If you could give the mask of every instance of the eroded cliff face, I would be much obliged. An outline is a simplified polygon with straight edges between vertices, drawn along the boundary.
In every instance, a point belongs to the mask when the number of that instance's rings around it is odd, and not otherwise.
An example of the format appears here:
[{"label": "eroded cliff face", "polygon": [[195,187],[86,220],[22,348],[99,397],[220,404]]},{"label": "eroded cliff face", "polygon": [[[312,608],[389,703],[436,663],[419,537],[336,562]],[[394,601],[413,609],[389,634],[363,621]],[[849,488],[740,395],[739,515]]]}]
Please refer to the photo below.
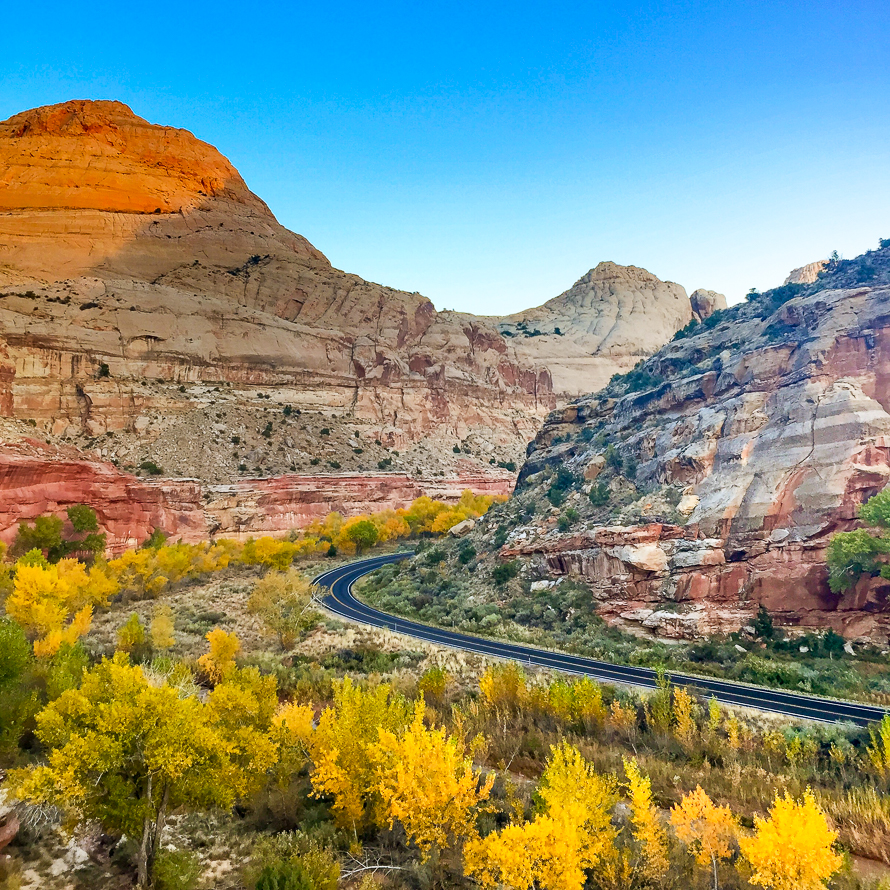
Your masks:
[{"label": "eroded cliff face", "polygon": [[[437,312],[426,298],[373,284],[336,270],[305,239],[284,229],[220,153],[185,131],[150,125],[116,102],[73,102],[23,113],[0,125],[0,285],[6,293],[0,302],[6,409],[62,436],[151,427],[154,412],[189,411],[189,399],[177,397],[179,385],[206,382],[286,388],[293,403],[352,414],[407,441],[418,440],[434,426],[446,428],[458,440],[479,425],[510,441],[532,431],[537,418],[555,405],[548,369],[520,361],[494,328],[470,317]],[[172,384],[166,391],[149,390],[147,382]]]},{"label": "eroded cliff face", "polygon": [[[324,474],[333,469],[373,475],[380,467],[415,479],[482,478],[499,465],[510,467],[560,398],[590,390],[617,370],[624,370],[688,320],[690,310],[682,287],[661,282],[643,270],[603,263],[589,283],[548,304],[547,319],[566,330],[559,346],[578,335],[574,358],[538,349],[532,337],[503,335],[496,320],[437,310],[426,297],[394,290],[337,270],[306,239],[283,228],[223,155],[186,131],[147,123],[119,102],[74,101],[24,112],[0,124],[0,415],[30,422],[50,446],[76,447],[92,462],[107,460],[134,472],[143,464],[210,485],[249,485],[248,478]],[[629,312],[635,322],[647,311],[659,319],[658,331],[639,344],[621,324]],[[583,340],[596,327],[594,373]],[[560,369],[561,386],[554,390],[552,366]],[[592,310],[588,296],[603,287]],[[616,325],[622,336],[602,334]],[[261,529],[266,520],[251,508]],[[341,502],[353,496],[346,485]]]},{"label": "eroded cliff face", "polygon": [[109,462],[86,458],[74,448],[53,446],[29,436],[10,441],[9,429],[0,450],[0,542],[13,543],[19,523],[47,514],[63,515],[69,505],[84,503],[94,507],[102,530],[107,534],[109,553],[116,554],[141,544],[157,528],[174,538],[197,543],[217,536],[242,540],[251,535],[283,535],[337,510],[348,516],[403,507],[423,494],[454,503],[467,488],[479,493],[506,494],[513,488],[513,474],[501,471],[455,473],[446,477],[418,478],[399,473],[302,475],[297,474],[260,478],[243,478],[226,485],[181,478],[144,479],[123,472]]},{"label": "eroded cliff face", "polygon": [[[520,491],[549,484],[548,475],[560,465],[574,473],[576,500],[605,478],[608,464],[634,468],[614,477],[603,495],[622,505],[586,523],[587,530],[559,535],[547,525],[515,530],[503,556],[522,556],[546,571],[585,578],[606,619],[665,635],[686,637],[735,630],[749,622],[761,602],[781,624],[803,627],[833,627],[850,638],[890,640],[890,586],[881,579],[864,579],[851,594],[834,595],[828,589],[825,551],[832,533],[855,526],[858,506],[890,482],[890,250],[881,250],[842,266],[808,286],[787,287],[721,314],[720,324],[667,345],[645,363],[643,385],[617,382],[603,392],[585,397],[552,414],[534,442],[520,476]],[[862,278],[871,286],[854,286]]]}]

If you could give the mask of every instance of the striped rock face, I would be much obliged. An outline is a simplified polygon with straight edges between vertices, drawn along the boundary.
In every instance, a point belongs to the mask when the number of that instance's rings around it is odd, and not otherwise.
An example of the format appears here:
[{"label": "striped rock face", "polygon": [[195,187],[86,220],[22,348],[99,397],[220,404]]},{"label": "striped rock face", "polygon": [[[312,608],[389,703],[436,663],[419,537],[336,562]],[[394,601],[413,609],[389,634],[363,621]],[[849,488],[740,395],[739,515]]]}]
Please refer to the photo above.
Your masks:
[{"label": "striped rock face", "polygon": [[[519,462],[544,417],[565,398],[590,391],[656,348],[692,317],[686,292],[640,269],[603,263],[542,309],[503,319],[436,310],[428,298],[379,285],[335,269],[305,238],[284,228],[221,152],[186,131],[148,123],[119,102],[74,101],[16,114],[0,127],[0,415],[33,425],[49,444],[77,448],[89,456],[134,469],[147,460],[175,474],[216,486],[252,477],[325,472],[374,473],[380,468],[422,479],[492,476],[501,484],[504,469]],[[286,424],[280,416],[285,405],[294,413]]]},{"label": "striped rock face", "polygon": [[[668,636],[691,636],[735,630],[748,623],[761,603],[783,624],[801,627],[832,627],[850,638],[890,640],[890,587],[885,580],[865,578],[852,592],[839,596],[828,590],[825,552],[832,533],[856,527],[858,506],[890,482],[890,247],[844,265],[807,287],[730,308],[716,325],[668,344],[646,361],[644,381],[637,388],[620,385],[580,399],[553,413],[541,430],[520,473],[519,492],[550,484],[547,473],[562,466],[572,472],[580,497],[570,503],[590,513],[586,533],[516,532],[508,552],[538,561],[552,572],[585,578],[608,620]],[[627,491],[623,506],[592,508],[584,491],[611,478],[614,503]],[[612,463],[634,463],[634,484],[608,475],[607,444],[612,446]]]}]

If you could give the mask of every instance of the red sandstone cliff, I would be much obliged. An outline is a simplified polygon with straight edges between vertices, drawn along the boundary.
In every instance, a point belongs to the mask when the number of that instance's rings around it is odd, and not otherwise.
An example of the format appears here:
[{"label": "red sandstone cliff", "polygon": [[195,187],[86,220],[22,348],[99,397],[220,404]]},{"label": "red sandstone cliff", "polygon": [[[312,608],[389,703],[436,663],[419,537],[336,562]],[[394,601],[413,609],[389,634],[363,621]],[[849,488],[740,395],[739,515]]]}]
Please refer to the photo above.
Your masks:
[{"label": "red sandstone cliff", "polygon": [[[666,345],[647,361],[633,382],[619,382],[553,413],[535,440],[519,479],[520,500],[545,491],[554,468],[567,467],[577,480],[568,502],[588,518],[583,532],[559,534],[547,523],[516,527],[502,556],[520,556],[546,571],[585,579],[605,618],[669,636],[689,636],[736,629],[749,622],[761,602],[782,624],[804,627],[832,627],[850,637],[890,641],[890,585],[881,579],[864,579],[852,593],[837,596],[828,590],[825,550],[833,532],[855,526],[858,505],[890,482],[890,248],[844,263],[812,283],[783,288],[716,316],[714,326]],[[592,508],[585,492],[608,477],[612,507]],[[633,481],[606,471],[610,444],[613,463],[634,464]]]},{"label": "red sandstone cliff", "polygon": [[51,447],[33,438],[0,445],[0,541],[13,542],[19,522],[48,514],[62,515],[67,507],[81,503],[92,505],[108,538],[109,552],[116,553],[139,545],[158,527],[174,538],[195,543],[215,536],[239,539],[261,534],[282,535],[337,510],[348,516],[405,506],[422,494],[455,503],[466,488],[478,493],[508,494],[513,485],[513,474],[501,470],[429,479],[416,478],[396,473],[363,474],[293,475],[259,479],[242,479],[230,485],[209,485],[193,479],[140,479],[122,472],[109,463],[85,459],[75,449]]},{"label": "red sandstone cliff", "polygon": [[[372,475],[382,467],[416,479],[475,477],[517,460],[547,413],[564,397],[587,391],[650,351],[690,318],[684,289],[636,268],[602,264],[542,310],[549,326],[534,338],[517,323],[436,310],[428,299],[362,280],[336,269],[306,239],[283,228],[222,154],[187,131],[148,123],[119,102],[74,101],[23,112],[0,124],[0,415],[27,421],[51,444],[77,447],[92,461],[109,460],[127,471],[154,464],[176,477],[194,477],[203,484],[252,488],[251,507],[238,508],[262,529],[276,521],[259,510],[265,486],[249,479],[322,473],[332,470]],[[329,481],[317,482],[325,503],[347,502],[352,494],[345,482],[339,502]],[[49,488],[39,481],[34,491],[10,489],[27,502],[40,502]],[[294,504],[279,509],[298,515],[304,494],[294,489]],[[648,339],[640,340],[642,314]],[[172,491],[186,484],[168,480]]]}]

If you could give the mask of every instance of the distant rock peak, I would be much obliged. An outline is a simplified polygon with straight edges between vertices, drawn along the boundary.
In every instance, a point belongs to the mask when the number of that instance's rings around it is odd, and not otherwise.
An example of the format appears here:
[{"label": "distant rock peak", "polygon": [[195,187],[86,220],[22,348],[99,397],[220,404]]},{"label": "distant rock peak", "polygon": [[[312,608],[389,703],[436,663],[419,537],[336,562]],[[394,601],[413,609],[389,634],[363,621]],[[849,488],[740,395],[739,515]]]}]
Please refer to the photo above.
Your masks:
[{"label": "distant rock peak", "polygon": [[823,271],[828,264],[828,260],[819,260],[807,264],[791,271],[783,283],[784,285],[791,284],[812,284],[818,279],[819,273]]},{"label": "distant rock peak", "polygon": [[725,295],[712,290],[702,289],[698,289],[690,295],[690,302],[692,310],[700,322],[712,315],[717,311],[721,311],[726,309],[728,304]]}]

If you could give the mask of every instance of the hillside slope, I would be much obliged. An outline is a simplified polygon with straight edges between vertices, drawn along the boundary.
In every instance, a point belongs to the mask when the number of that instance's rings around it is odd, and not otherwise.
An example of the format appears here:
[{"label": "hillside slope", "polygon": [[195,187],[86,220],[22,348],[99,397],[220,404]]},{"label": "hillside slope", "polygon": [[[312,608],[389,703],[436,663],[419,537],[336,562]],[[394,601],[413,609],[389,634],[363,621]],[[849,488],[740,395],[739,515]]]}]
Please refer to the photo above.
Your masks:
[{"label": "hillside slope", "polygon": [[[594,374],[583,348],[571,359],[536,350],[534,336],[503,336],[499,320],[437,310],[427,298],[388,288],[335,269],[306,239],[283,228],[223,155],[186,131],[150,124],[119,102],[74,101],[24,112],[0,124],[0,413],[21,423],[13,439],[37,433],[51,446],[79,449],[88,459],[105,459],[132,473],[147,468],[211,485],[249,485],[249,479],[290,474],[376,473],[381,469],[409,475],[421,488],[444,478],[509,488],[519,456],[547,413],[567,397],[586,391],[602,377],[630,367],[692,317],[685,291],[642,270],[608,265],[616,285],[596,307],[564,296],[548,304],[547,315],[573,342],[601,317],[618,328],[646,312],[659,319],[658,333],[639,345],[628,335],[607,339]],[[621,289],[636,276],[645,277],[646,301],[633,303]],[[552,365],[561,375],[560,389],[554,389]]]},{"label": "hillside slope", "polygon": [[[810,284],[788,284],[713,315],[705,324],[682,333],[629,374],[615,378],[604,391],[575,400],[551,415],[531,446],[519,478],[516,511],[524,504],[556,503],[544,520],[529,517],[514,524],[500,558],[520,557],[534,573],[576,576],[588,583],[602,615],[613,622],[668,636],[687,637],[734,630],[750,622],[760,603],[785,625],[834,628],[851,638],[890,640],[890,585],[881,579],[865,579],[843,597],[829,592],[824,552],[832,532],[854,526],[859,505],[890,482],[890,247],[853,260],[832,264]],[[571,508],[561,532],[553,526]]]}]

